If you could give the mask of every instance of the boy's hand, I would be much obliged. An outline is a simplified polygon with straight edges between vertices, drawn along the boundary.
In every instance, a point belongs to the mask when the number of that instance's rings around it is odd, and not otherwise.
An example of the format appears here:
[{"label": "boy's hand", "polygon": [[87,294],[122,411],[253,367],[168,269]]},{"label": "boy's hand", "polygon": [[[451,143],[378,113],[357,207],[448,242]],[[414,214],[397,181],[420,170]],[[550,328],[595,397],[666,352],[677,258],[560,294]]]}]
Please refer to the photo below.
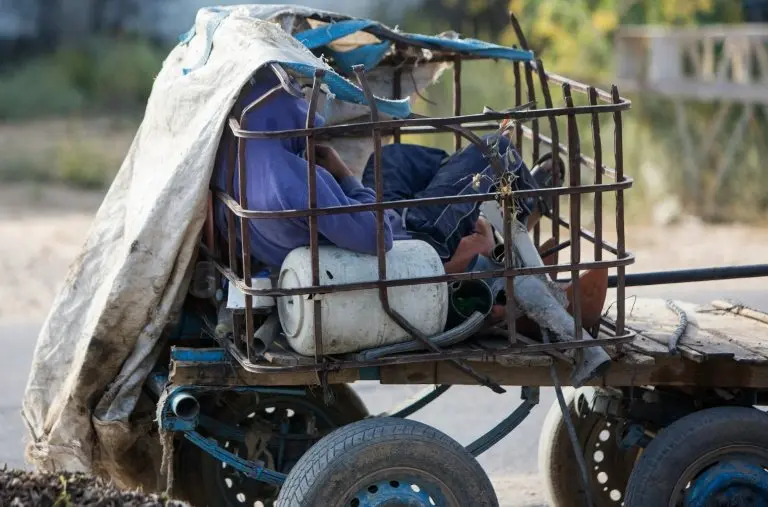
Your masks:
[{"label": "boy's hand", "polygon": [[354,176],[352,172],[334,149],[328,146],[318,145],[315,148],[316,163],[326,169],[336,180],[340,180],[346,177]]}]

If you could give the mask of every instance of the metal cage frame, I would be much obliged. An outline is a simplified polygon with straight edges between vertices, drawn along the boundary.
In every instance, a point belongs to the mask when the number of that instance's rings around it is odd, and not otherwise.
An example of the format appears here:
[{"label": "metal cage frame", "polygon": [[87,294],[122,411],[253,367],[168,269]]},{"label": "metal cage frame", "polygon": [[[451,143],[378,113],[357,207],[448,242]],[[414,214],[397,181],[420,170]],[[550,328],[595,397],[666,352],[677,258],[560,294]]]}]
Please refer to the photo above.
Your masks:
[{"label": "metal cage frame", "polygon": [[[492,358],[497,355],[547,353],[563,359],[563,350],[626,343],[635,335],[625,328],[625,267],[634,262],[634,256],[625,249],[624,212],[624,191],[632,187],[632,179],[625,174],[623,164],[622,113],[631,107],[631,102],[621,96],[615,84],[609,92],[546,72],[542,61],[514,62],[515,110],[462,115],[461,110],[461,62],[478,57],[456,53],[436,58],[453,62],[453,116],[433,118],[413,114],[405,119],[381,120],[363,66],[353,69],[370,108],[370,121],[315,127],[314,122],[325,71],[315,71],[305,128],[287,131],[247,131],[243,127],[246,115],[283,88],[275,87],[245,107],[239,115],[229,117],[227,133],[237,142],[230,143],[226,189],[212,189],[214,197],[227,207],[226,257],[216,241],[214,251],[202,249],[223,276],[246,295],[244,329],[227,345],[230,352],[247,371],[255,373],[285,373],[303,371],[327,372],[350,368],[448,360],[480,383],[494,387],[492,381],[475,372],[464,359]],[[513,278],[520,275],[551,274],[570,272],[573,291],[574,342],[538,343],[516,334],[514,297],[506,297],[508,347],[491,352],[479,350],[442,350],[391,308],[387,287],[505,277],[507,294],[514,294]],[[524,136],[533,141],[532,156],[536,160],[543,144],[567,156],[568,182],[561,182],[559,171],[555,171],[552,188],[511,192],[505,196],[493,193],[384,202],[381,169],[382,133],[392,135],[396,144],[403,134],[453,132],[457,150],[465,138],[482,151],[499,177],[504,171],[500,161],[473,131],[496,129],[500,120],[516,122],[513,144],[522,157]],[[311,295],[377,288],[382,306],[388,315],[428,351],[390,356],[365,361],[327,356],[323,353],[321,298],[314,298],[314,330],[316,351],[314,361],[290,365],[276,365],[254,356],[251,340],[255,331],[253,296]],[[396,280],[387,279],[384,239],[384,209],[465,202],[484,202],[494,200],[502,202],[505,269]],[[307,139],[308,210],[263,211],[249,209],[246,195],[245,146],[249,139],[277,139],[302,136]],[[308,217],[312,266],[312,287],[293,289],[256,289],[251,286],[252,267],[247,220]],[[317,216],[374,210],[377,219],[378,281],[320,285]],[[376,203],[317,209],[315,147],[318,140],[338,136],[369,136],[373,138]],[[549,251],[554,257],[554,265],[539,267],[513,267],[511,213],[512,199],[532,196],[552,197],[552,235],[557,246]],[[595,268],[616,268],[616,322],[601,321],[607,337],[583,341],[578,285],[580,271]],[[613,115],[615,169],[604,166],[600,124],[600,114]],[[603,237],[603,193],[614,192],[616,203],[616,244],[608,243]],[[590,117],[594,159],[581,153],[577,116]],[[594,233],[581,227],[581,198],[582,194],[594,194]],[[580,255],[581,239],[594,243],[594,261],[583,262]],[[561,84],[565,107],[554,107],[550,83]],[[529,47],[514,15],[510,19],[523,49]],[[525,107],[536,103],[535,75],[538,79],[545,107]],[[561,144],[557,118],[565,116],[567,124],[565,144]],[[559,199],[569,195],[568,219],[561,217]],[[395,72],[393,98],[400,98],[400,67]],[[558,264],[558,252],[570,246],[570,262]],[[574,106],[573,92],[585,94],[589,105]],[[595,171],[591,183],[581,184],[582,169]],[[549,122],[551,138],[539,133],[539,121]],[[236,253],[236,216],[240,221],[241,251]],[[235,160],[238,168],[239,193],[234,197]],[[540,244],[541,224],[536,225],[533,233],[536,246]],[[397,52],[380,65],[398,65]],[[568,229],[571,237],[560,243],[560,227]],[[523,105],[523,81],[527,90],[527,104]],[[603,259],[605,252],[615,258]],[[604,176],[615,181],[604,183]],[[521,124],[530,121],[530,127]]]}]

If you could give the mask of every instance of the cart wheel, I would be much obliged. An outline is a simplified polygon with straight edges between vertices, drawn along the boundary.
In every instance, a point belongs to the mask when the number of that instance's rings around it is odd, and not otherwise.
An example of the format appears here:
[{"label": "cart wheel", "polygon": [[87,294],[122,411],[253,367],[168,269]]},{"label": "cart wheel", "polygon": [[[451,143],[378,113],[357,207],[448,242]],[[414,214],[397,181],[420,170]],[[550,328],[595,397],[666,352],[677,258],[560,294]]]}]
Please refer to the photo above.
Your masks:
[{"label": "cart wheel", "polygon": [[[324,435],[337,428],[368,417],[368,412],[363,402],[348,385],[330,385],[336,401],[330,407],[324,403],[322,391],[308,392],[305,396],[285,395],[258,395],[234,393],[227,396],[217,405],[206,410],[207,414],[222,422],[246,427],[256,419],[275,428],[284,427],[291,437],[284,438],[277,434],[268,441],[261,455],[250,457],[264,461],[273,468],[287,474],[304,453]],[[197,447],[185,441],[179,445],[174,482],[174,494],[198,507],[268,507],[274,505],[279,489],[268,484],[249,479],[224,463],[215,459]],[[247,449],[238,447],[237,442],[219,441],[226,449],[242,457],[248,457]],[[315,438],[307,432],[321,433]]]},{"label": "cart wheel", "polygon": [[[591,412],[580,401],[583,396],[591,395],[595,389],[590,387],[577,389],[569,388],[562,390],[572,417],[587,466],[593,499],[596,507],[620,506],[624,496],[626,485],[639,452],[637,448],[624,450],[618,445],[621,426]],[[560,406],[556,401],[552,406],[545,420],[540,437],[539,450],[539,472],[543,480],[545,495],[550,506],[557,507],[580,507],[586,504],[580,473]]]},{"label": "cart wheel", "polygon": [[625,503],[626,507],[671,506],[707,507],[712,506],[768,506],[768,415],[754,408],[738,407],[718,407],[697,412],[680,419],[664,429],[650,443],[638,461],[629,481]]},{"label": "cart wheel", "polygon": [[301,458],[289,475],[280,493],[277,505],[295,507],[329,506],[340,507],[418,506],[433,507],[499,506],[489,479],[474,457],[450,437],[431,427],[412,420],[386,417],[365,420],[343,427],[326,436]]}]

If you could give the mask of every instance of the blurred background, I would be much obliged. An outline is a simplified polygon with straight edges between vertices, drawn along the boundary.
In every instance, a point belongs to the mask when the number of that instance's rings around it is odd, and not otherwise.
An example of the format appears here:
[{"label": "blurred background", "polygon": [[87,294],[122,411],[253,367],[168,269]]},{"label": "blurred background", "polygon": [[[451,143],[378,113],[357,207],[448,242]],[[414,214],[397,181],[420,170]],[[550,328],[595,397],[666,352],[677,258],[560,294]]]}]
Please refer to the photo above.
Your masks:
[{"label": "blurred background", "polygon": [[[706,266],[763,263],[768,259],[768,165],[768,0],[300,0],[305,5],[373,18],[406,31],[434,34],[453,29],[463,35],[508,44],[518,43],[507,22],[509,9],[518,16],[531,46],[549,70],[608,90],[614,82],[634,106],[624,117],[625,171],[636,179],[626,196],[628,248],[638,257],[629,272]],[[24,467],[20,403],[37,334],[59,286],[79,252],[95,212],[124,157],[142,117],[147,97],[166,54],[192,25],[198,7],[220,3],[213,0],[0,0],[0,346],[5,353],[0,354],[0,466]],[[536,472],[536,448],[543,417],[552,398],[546,390],[540,408],[512,435],[480,459],[496,485],[503,506],[541,506],[543,501]],[[491,392],[458,388],[417,417],[468,443],[500,419],[516,404],[516,390],[501,401]],[[513,65],[493,62],[465,62],[462,75],[464,113],[481,112],[484,105],[499,109],[514,106]],[[768,307],[768,295],[760,279],[631,290],[628,295],[651,295],[702,303],[729,296],[756,307]],[[430,115],[451,115],[452,75],[447,71],[442,80],[414,100],[415,110]],[[372,412],[382,411],[411,391],[365,383],[358,388]],[[601,119],[604,154],[612,153],[613,133],[610,114]],[[452,138],[435,136],[408,140],[452,149]],[[583,152],[592,153],[592,139],[585,121],[581,137]],[[554,105],[563,105],[562,92],[553,86]],[[613,203],[606,197],[604,204],[608,217]]]},{"label": "blurred background", "polygon": [[[768,181],[762,162],[766,157],[766,105],[768,101],[768,27],[767,0],[464,0],[304,0],[304,4],[377,19],[407,31],[433,33],[451,29],[467,36],[509,44],[518,43],[507,23],[508,9],[518,14],[532,47],[550,70],[599,86],[618,83],[623,94],[634,100],[633,111],[626,116],[626,167],[637,179],[629,204],[633,219],[674,220],[686,213],[711,221],[762,221],[768,204]],[[101,190],[112,180],[139,121],[156,72],[178,36],[191,26],[198,7],[225,2],[195,0],[0,0],[0,181],[58,182]],[[479,112],[483,106],[509,107],[513,98],[511,66],[482,61],[464,73],[464,112]],[[448,77],[416,103],[416,109],[432,115],[449,114],[451,85]]]}]

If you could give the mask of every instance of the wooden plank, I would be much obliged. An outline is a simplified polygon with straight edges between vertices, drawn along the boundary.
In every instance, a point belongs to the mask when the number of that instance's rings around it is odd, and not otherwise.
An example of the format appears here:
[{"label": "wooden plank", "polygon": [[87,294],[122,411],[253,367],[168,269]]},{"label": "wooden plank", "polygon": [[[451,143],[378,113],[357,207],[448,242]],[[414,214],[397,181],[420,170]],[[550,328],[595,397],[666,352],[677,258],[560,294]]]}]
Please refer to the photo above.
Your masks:
[{"label": "wooden plank", "polygon": [[[768,364],[746,364],[724,359],[713,359],[701,364],[679,358],[655,359],[655,364],[638,365],[614,362],[603,379],[596,380],[591,384],[619,387],[653,385],[734,388],[768,388]],[[440,384],[477,385],[476,381],[462,372],[445,363],[427,365],[414,364],[380,368],[381,384]],[[499,384],[507,386],[552,386],[549,367],[508,368],[492,363],[473,363],[473,367],[480,373],[489,377]],[[556,366],[562,385],[569,385],[570,368],[559,363]]]},{"label": "wooden plank", "polygon": [[[235,386],[280,386],[319,385],[317,372],[268,373],[249,373],[236,364],[223,363],[205,364],[181,362],[174,362],[169,378],[171,383],[178,385],[184,385]],[[353,369],[342,370],[344,371],[328,372],[328,383],[350,383],[361,379],[359,370]]]},{"label": "wooden plank", "polygon": [[[699,313],[697,306],[690,303],[676,302],[679,307],[685,311],[689,321],[686,331],[678,343],[681,354],[692,361],[701,362],[713,357],[733,358],[734,361],[756,363],[768,362],[768,347],[764,348],[766,354],[744,346],[739,340],[730,338],[741,337],[747,333],[757,333],[760,327],[746,325],[733,315],[729,320],[725,317]],[[679,323],[679,318],[674,312],[667,308],[664,299],[638,299],[631,307],[631,312],[628,312],[628,326],[639,332],[645,337],[666,347],[670,338],[674,333]]]}]

